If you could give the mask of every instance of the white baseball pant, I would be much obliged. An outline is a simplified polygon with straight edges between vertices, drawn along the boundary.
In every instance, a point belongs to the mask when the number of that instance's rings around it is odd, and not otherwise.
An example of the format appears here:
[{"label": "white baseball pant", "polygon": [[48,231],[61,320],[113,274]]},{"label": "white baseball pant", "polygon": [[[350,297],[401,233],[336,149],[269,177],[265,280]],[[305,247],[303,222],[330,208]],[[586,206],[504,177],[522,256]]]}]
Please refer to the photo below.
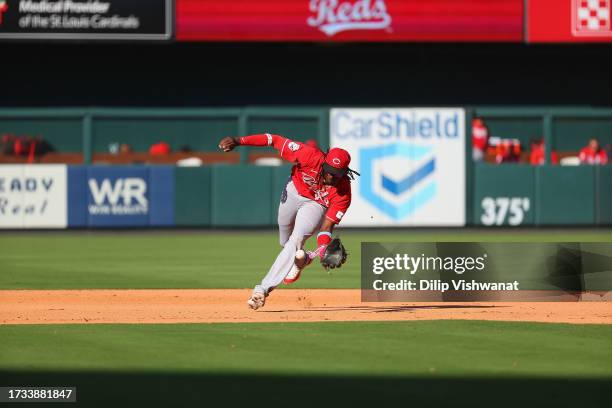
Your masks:
[{"label": "white baseball pant", "polygon": [[279,238],[280,244],[283,248],[277,257],[266,276],[262,280],[261,285],[267,293],[279,285],[290,271],[294,263],[296,250],[303,248],[305,241],[319,229],[323,220],[326,208],[312,200],[299,195],[290,178],[282,194],[278,212]]}]

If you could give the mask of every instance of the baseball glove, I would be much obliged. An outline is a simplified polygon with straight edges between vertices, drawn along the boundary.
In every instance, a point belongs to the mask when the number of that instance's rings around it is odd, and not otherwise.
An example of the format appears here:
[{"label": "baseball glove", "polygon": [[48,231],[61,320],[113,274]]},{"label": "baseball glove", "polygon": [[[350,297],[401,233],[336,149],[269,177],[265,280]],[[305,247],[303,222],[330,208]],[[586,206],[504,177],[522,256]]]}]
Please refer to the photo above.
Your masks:
[{"label": "baseball glove", "polygon": [[326,248],[321,261],[322,266],[326,269],[332,268],[338,268],[342,266],[346,261],[348,255],[346,251],[339,238],[333,238]]}]

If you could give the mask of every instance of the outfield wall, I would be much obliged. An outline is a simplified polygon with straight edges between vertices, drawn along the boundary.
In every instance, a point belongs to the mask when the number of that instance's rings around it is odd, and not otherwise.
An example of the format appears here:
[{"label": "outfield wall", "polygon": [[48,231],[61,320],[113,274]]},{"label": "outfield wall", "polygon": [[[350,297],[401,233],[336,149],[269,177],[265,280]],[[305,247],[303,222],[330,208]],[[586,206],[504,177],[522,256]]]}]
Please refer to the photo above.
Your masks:
[{"label": "outfield wall", "polygon": [[[337,108],[313,107],[308,108],[182,109],[52,109],[0,110],[0,133],[40,135],[62,150],[74,149],[83,154],[85,163],[89,163],[93,153],[107,151],[110,143],[129,142],[135,150],[146,151],[149,145],[160,140],[168,141],[174,151],[186,143],[196,150],[218,150],[216,145],[221,136],[265,132],[282,134],[303,141],[314,137],[323,149],[330,145],[347,147],[353,155],[353,166],[364,174],[354,183],[353,204],[342,224],[346,226],[376,227],[389,226],[483,226],[612,225],[612,166],[533,166],[517,164],[491,165],[471,162],[470,121],[474,114],[485,118],[493,136],[521,138],[524,142],[541,134],[555,150],[577,150],[592,137],[598,137],[604,145],[612,142],[612,110],[585,108]],[[128,166],[0,165],[0,228],[192,227],[215,227],[274,226],[279,195],[289,174],[288,167],[262,167],[245,164],[251,148],[239,148],[242,165],[207,165],[195,168],[148,165]]]},{"label": "outfield wall", "polygon": [[[199,227],[264,227],[275,226],[279,198],[289,175],[290,166],[266,167],[247,165],[217,165],[192,168],[169,166],[77,166],[55,165],[2,165],[0,169],[0,228],[46,228]],[[502,166],[479,164],[475,171],[473,220],[468,219],[466,225],[497,226],[612,225],[612,166],[597,167],[593,166],[576,167],[508,165]]]}]

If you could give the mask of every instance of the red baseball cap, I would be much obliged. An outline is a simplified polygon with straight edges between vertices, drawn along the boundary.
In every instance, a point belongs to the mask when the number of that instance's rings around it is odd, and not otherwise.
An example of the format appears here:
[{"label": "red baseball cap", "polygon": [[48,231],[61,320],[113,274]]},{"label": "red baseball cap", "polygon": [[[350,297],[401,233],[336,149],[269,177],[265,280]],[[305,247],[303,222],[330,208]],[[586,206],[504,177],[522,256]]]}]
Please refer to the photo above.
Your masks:
[{"label": "red baseball cap", "polygon": [[337,177],[342,177],[347,173],[348,169],[351,159],[350,154],[346,150],[339,148],[331,148],[327,154],[323,165],[323,169],[327,172]]}]

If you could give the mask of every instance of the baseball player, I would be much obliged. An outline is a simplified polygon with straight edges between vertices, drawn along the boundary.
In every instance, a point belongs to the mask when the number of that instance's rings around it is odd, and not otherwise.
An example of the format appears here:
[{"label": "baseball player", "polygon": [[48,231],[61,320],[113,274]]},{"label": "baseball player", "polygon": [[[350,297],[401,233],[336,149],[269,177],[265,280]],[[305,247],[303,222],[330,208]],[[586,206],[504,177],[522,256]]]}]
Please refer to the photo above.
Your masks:
[{"label": "baseball player", "polygon": [[[339,223],[351,204],[351,181],[357,173],[349,168],[351,158],[347,151],[339,148],[334,148],[325,153],[313,146],[279,136],[266,133],[237,138],[231,137],[223,138],[218,145],[221,150],[228,152],[241,145],[256,146],[271,146],[278,150],[281,158],[294,164],[290,177],[281,196],[278,214],[280,244],[283,248],[259,285],[256,285],[247,303],[251,309],[256,310],[264,306],[266,297],[282,282],[289,284],[298,280],[303,269],[319,256],[324,268],[340,267],[346,261],[346,252],[338,238],[332,239],[332,232],[335,225]],[[306,240],[317,231],[317,250],[307,253],[302,249]]]}]

